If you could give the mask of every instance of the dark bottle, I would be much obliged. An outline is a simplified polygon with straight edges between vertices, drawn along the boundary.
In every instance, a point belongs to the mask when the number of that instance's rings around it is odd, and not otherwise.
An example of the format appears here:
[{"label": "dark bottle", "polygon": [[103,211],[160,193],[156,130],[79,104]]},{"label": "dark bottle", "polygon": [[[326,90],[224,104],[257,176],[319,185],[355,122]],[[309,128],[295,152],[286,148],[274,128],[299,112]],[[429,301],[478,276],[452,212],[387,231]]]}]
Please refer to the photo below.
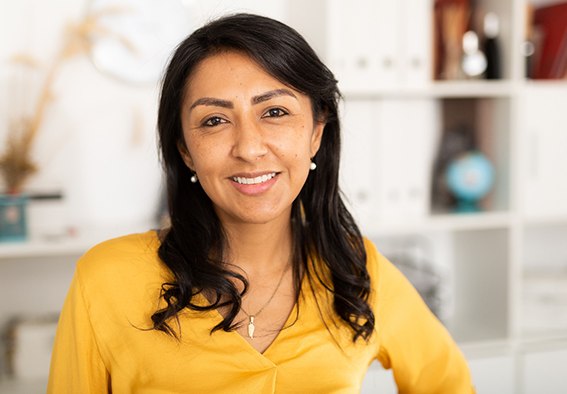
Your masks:
[{"label": "dark bottle", "polygon": [[487,65],[485,73],[485,79],[501,79],[501,56],[498,39],[499,33],[499,20],[496,14],[490,12],[485,15],[484,20],[484,40],[483,51],[487,60]]}]

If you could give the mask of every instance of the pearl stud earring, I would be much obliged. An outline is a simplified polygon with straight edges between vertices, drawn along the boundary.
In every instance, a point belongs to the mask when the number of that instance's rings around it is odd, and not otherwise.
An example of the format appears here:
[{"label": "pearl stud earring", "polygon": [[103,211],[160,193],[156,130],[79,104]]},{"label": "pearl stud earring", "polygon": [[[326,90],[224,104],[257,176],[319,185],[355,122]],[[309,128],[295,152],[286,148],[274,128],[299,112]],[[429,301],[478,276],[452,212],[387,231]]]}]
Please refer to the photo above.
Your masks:
[{"label": "pearl stud earring", "polygon": [[197,174],[195,173],[191,176],[190,181],[193,183],[197,183],[198,179]]},{"label": "pearl stud earring", "polygon": [[317,167],[317,166],[315,162],[311,162],[310,165],[310,170],[312,171],[316,169]]}]

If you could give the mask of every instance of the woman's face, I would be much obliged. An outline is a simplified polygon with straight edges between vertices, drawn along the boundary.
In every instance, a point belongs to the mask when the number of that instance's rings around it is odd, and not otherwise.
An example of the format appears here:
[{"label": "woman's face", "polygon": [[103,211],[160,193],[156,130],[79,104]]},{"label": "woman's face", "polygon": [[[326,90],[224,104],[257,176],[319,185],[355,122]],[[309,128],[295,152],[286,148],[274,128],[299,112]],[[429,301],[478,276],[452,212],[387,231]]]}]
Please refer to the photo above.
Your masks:
[{"label": "woman's face", "polygon": [[199,182],[213,203],[218,216],[223,223],[267,223],[276,220],[289,220],[292,202],[298,195],[306,180],[310,170],[310,160],[316,153],[320,145],[324,123],[315,123],[309,97],[290,88],[268,74],[256,63],[244,54],[233,52],[225,52],[208,57],[199,64],[187,82],[181,117],[185,146],[180,147],[180,151],[187,166],[197,174]]}]

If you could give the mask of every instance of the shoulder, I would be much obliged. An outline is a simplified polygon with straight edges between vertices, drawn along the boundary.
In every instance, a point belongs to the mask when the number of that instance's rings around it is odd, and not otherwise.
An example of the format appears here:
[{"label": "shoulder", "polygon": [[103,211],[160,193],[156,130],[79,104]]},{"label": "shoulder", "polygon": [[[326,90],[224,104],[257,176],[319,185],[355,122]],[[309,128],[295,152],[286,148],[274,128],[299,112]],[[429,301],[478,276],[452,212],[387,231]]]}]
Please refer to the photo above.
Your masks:
[{"label": "shoulder", "polygon": [[163,277],[166,271],[157,254],[160,243],[156,231],[149,231],[144,233],[132,234],[104,241],[88,250],[77,262],[76,273],[83,286],[96,286],[121,282],[121,286],[126,286],[130,283],[147,278]]},{"label": "shoulder", "polygon": [[87,251],[84,257],[95,257],[112,255],[117,253],[127,255],[145,253],[155,253],[159,245],[159,240],[156,231],[151,230],[143,233],[139,233],[131,234],[107,240],[96,245]]},{"label": "shoulder", "polygon": [[112,322],[121,327],[127,327],[131,323],[144,327],[149,317],[157,307],[162,284],[171,280],[170,272],[158,257],[157,253],[160,243],[155,231],[138,234],[133,234],[109,240],[96,245],[83,255],[77,263],[74,280],[79,291],[75,296],[80,296],[91,317],[91,323],[93,327],[99,334],[106,333],[111,335],[115,327]]},{"label": "shoulder", "polygon": [[375,308],[383,310],[386,306],[403,305],[403,306],[414,305],[416,302],[421,303],[421,297],[416,297],[417,292],[409,281],[398,268],[383,255],[380,252],[376,247],[373,242],[365,238],[364,241],[367,257],[367,269],[371,279],[371,301]]},{"label": "shoulder", "polygon": [[377,291],[377,287],[383,282],[384,276],[387,279],[401,275],[397,268],[383,255],[380,252],[372,241],[367,238],[364,238],[364,243],[367,261],[366,262],[367,269],[372,281],[373,286]]}]

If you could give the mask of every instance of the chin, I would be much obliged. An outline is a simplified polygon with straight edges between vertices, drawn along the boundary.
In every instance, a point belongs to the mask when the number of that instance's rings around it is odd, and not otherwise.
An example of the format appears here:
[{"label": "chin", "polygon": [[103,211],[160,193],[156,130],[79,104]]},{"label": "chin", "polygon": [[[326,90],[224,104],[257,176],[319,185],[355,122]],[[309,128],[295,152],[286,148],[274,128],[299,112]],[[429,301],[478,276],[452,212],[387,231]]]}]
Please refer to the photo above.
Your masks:
[{"label": "chin", "polygon": [[259,225],[266,224],[282,219],[281,215],[266,215],[259,214],[255,215],[248,215],[244,217],[239,217],[237,220],[244,224],[255,224]]},{"label": "chin", "polygon": [[291,213],[291,208],[277,211],[275,211],[273,209],[267,210],[259,210],[257,209],[253,211],[243,212],[236,212],[229,215],[231,219],[230,220],[235,223],[248,224],[255,224],[259,225],[279,221],[289,221]]}]

